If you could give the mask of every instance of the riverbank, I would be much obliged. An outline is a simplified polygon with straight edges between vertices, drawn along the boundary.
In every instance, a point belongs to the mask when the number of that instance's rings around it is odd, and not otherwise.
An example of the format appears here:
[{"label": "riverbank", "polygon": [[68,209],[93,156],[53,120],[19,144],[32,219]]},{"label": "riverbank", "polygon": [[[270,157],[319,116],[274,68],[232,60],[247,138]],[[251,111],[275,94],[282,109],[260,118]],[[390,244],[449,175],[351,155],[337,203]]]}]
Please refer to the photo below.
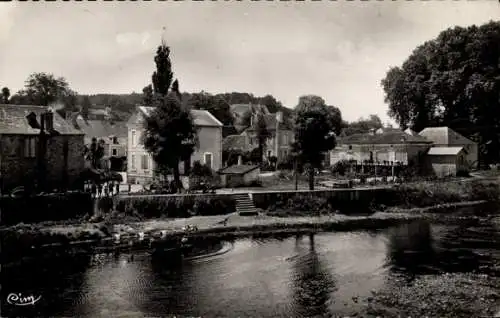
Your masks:
[{"label": "riverbank", "polygon": [[[431,207],[406,209],[400,208],[392,208],[369,215],[349,216],[338,214],[314,216],[277,217],[264,214],[256,216],[241,216],[236,213],[220,216],[198,216],[189,218],[167,219],[156,219],[113,224],[104,222],[98,223],[36,225],[17,225],[0,231],[2,242],[3,256],[14,259],[43,250],[52,248],[66,250],[82,248],[86,251],[115,251],[133,248],[146,249],[151,248],[151,242],[172,241],[178,239],[186,234],[184,228],[188,225],[195,225],[199,231],[189,234],[194,238],[213,238],[228,239],[249,236],[273,236],[315,233],[323,231],[348,231],[381,229],[418,219],[426,219],[443,222],[456,222],[468,219],[479,218],[474,212],[456,215],[452,212],[460,208],[477,207],[482,211],[481,207],[487,203],[482,201],[443,204]],[[443,210],[448,211],[443,218]],[[120,218],[115,216],[117,222]]]},{"label": "riverbank", "polygon": [[489,275],[469,273],[451,273],[447,274],[421,276],[410,282],[403,278],[393,277],[393,281],[398,288],[386,289],[371,293],[374,295],[361,300],[366,306],[363,313],[357,316],[378,316],[390,318],[405,317],[500,317],[500,293],[498,289],[500,285],[500,279]]}]

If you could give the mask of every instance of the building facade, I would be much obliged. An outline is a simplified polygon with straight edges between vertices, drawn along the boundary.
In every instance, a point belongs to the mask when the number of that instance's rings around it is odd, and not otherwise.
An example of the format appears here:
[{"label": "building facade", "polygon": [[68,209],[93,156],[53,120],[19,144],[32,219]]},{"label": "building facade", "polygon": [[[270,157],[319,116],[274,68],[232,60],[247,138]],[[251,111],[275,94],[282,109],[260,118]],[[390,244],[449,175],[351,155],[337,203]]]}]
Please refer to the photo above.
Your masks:
[{"label": "building facade", "polygon": [[[151,116],[154,107],[139,106],[136,111],[131,117],[127,124],[128,133],[127,160],[127,172],[129,183],[145,183],[151,180],[154,176],[155,164],[151,156],[145,149],[142,142],[144,116]],[[191,163],[197,161],[208,166],[213,170],[218,171],[222,166],[222,131],[223,125],[209,112],[205,110],[190,110],[194,119],[194,123],[198,130],[198,145],[191,157]],[[180,167],[181,173],[184,169],[182,163]]]},{"label": "building facade", "polygon": [[338,162],[344,160],[355,161],[359,163],[398,164],[408,165],[412,163],[416,164],[421,163],[422,158],[432,146],[432,142],[420,136],[412,135],[402,131],[389,130],[391,131],[381,131],[364,134],[356,134],[338,139],[336,148],[330,152],[330,164],[333,165]]},{"label": "building facade", "polygon": [[419,135],[424,137],[429,140],[433,142],[434,146],[439,147],[462,147],[465,154],[465,158],[466,162],[464,164],[468,165],[469,169],[473,169],[477,168],[478,164],[479,157],[478,156],[479,152],[479,148],[477,143],[465,137],[451,129],[447,127],[428,127],[421,131]]},{"label": "building facade", "polygon": [[[46,106],[0,105],[0,174],[2,191],[7,191],[19,186],[27,188],[32,188],[43,182],[47,190],[59,189],[78,188],[82,186],[80,178],[81,174],[84,169],[84,134],[67,123],[57,112],[53,112]],[[45,132],[41,139],[41,131]],[[39,173],[44,170],[43,176]]]},{"label": "building facade", "polygon": [[[272,157],[277,157],[277,163],[280,163],[287,159],[291,152],[291,146],[294,141],[294,134],[289,124],[283,120],[283,115],[280,111],[274,114],[264,114],[263,116],[266,123],[266,128],[269,134],[264,149],[264,158],[268,160]],[[256,116],[254,116],[251,122],[251,126],[243,131],[240,135],[245,136],[247,146],[250,150],[258,147],[257,127]]]}]

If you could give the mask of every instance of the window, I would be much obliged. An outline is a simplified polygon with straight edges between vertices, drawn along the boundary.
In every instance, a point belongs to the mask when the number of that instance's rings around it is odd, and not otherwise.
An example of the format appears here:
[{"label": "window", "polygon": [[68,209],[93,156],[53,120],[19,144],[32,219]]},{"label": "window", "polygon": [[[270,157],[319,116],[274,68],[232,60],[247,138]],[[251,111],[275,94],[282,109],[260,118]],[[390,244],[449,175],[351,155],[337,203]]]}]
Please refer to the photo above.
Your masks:
[{"label": "window", "polygon": [[135,155],[131,155],[131,170],[135,170],[136,168],[135,159]]},{"label": "window", "polygon": [[36,157],[36,137],[34,136],[30,136],[25,139],[24,140],[24,157],[27,158],[32,158]]},{"label": "window", "polygon": [[117,149],[112,149],[112,155],[115,156],[117,155]]},{"label": "window", "polygon": [[268,151],[268,153],[267,157],[270,158],[272,153],[271,151]]},{"label": "window", "polygon": [[149,168],[149,159],[147,155],[142,155],[141,166],[142,170],[148,170]]},{"label": "window", "polygon": [[212,168],[212,153],[205,153],[204,156],[204,164],[211,168]]},{"label": "window", "polygon": [[136,146],[137,144],[137,140],[136,131],[134,130],[132,130],[131,135],[132,146]]},{"label": "window", "polygon": [[112,139],[113,143],[114,144],[118,144],[118,139],[115,135]]},{"label": "window", "polygon": [[348,148],[350,150],[352,150],[352,145],[349,145]]}]

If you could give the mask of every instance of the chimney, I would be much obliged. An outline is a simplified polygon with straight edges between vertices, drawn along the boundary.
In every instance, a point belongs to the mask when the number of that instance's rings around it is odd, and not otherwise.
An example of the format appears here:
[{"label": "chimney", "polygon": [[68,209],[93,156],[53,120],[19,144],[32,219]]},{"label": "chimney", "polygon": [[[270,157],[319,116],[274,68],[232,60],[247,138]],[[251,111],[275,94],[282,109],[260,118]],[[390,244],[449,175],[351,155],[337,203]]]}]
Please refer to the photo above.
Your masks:
[{"label": "chimney", "polygon": [[240,154],[238,157],[238,163],[236,164],[241,165],[242,165],[242,157]]},{"label": "chimney", "polygon": [[278,111],[277,113],[276,111],[276,120],[278,123],[282,123],[283,121],[283,113],[282,111]]},{"label": "chimney", "polygon": [[53,122],[54,115],[51,109],[50,110],[49,108],[45,114],[45,128],[47,131],[51,131],[54,129]]}]

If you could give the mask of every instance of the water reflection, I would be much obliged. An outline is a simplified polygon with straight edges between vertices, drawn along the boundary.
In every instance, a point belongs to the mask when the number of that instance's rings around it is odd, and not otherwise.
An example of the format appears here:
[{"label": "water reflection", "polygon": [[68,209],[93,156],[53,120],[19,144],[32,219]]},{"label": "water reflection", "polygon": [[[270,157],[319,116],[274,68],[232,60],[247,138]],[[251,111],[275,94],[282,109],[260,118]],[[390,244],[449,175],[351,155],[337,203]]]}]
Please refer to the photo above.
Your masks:
[{"label": "water reflection", "polygon": [[293,260],[292,270],[292,292],[293,306],[297,315],[308,317],[330,317],[328,304],[331,297],[331,293],[335,291],[335,280],[324,264],[315,250],[315,245],[314,236],[310,234],[308,248],[297,244],[300,238],[296,238],[296,251],[299,255]]},{"label": "water reflection", "polygon": [[490,221],[473,221],[463,222],[456,226],[432,225],[425,221],[417,221],[388,230],[389,241],[387,262],[394,273],[403,273],[411,279],[414,275],[427,274],[436,274],[446,272],[476,272],[494,274],[498,275],[498,267],[494,266],[498,259],[498,251],[500,251],[500,236]]},{"label": "water reflection", "polygon": [[433,246],[433,240],[429,223],[425,221],[418,221],[396,227],[388,230],[389,241],[388,246],[388,263],[392,266],[392,270],[396,272],[407,272],[409,275],[408,279],[412,279],[415,275],[429,273],[433,271],[433,266],[436,261],[436,253]]},{"label": "water reflection", "polygon": [[35,263],[2,268],[2,301],[11,292],[42,294],[42,299],[35,307],[12,307],[2,302],[2,316],[57,316],[115,317],[126,315],[134,317],[196,316],[211,317],[322,317],[331,315],[350,316],[364,306],[362,299],[383,288],[397,289],[405,280],[393,279],[397,277],[411,278],[419,274],[462,271],[496,272],[500,258],[500,234],[493,220],[484,220],[454,226],[429,224],[421,221],[377,232],[322,233],[313,236],[291,237],[279,239],[242,239],[235,241],[232,249],[222,255],[179,263],[153,257],[145,252],[122,254],[96,254],[92,256],[40,258]]},{"label": "water reflection", "polygon": [[[3,266],[0,274],[2,286],[0,293],[0,305],[3,317],[35,317],[46,316],[47,312],[55,312],[59,315],[72,315],[73,301],[79,293],[84,282],[84,273],[91,261],[91,255],[66,255],[62,254],[57,256],[44,255],[35,261],[25,260],[15,266]],[[24,296],[41,296],[41,298],[34,306],[15,306],[5,302],[9,293],[20,293]]]}]

